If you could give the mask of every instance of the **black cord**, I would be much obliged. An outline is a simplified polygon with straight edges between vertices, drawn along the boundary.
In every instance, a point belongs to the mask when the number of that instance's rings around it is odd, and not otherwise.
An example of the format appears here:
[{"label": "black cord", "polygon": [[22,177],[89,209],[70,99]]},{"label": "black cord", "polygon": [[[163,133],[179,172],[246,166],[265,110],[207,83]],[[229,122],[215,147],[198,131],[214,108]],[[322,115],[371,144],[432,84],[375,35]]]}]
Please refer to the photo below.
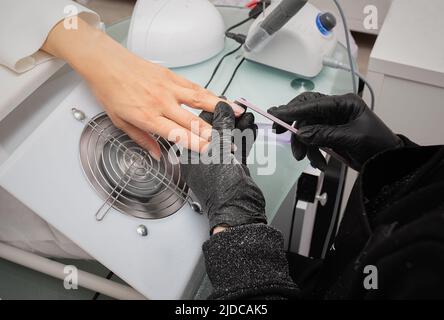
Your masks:
[{"label": "black cord", "polygon": [[226,34],[230,32],[234,29],[246,23],[254,18],[255,17],[249,17],[232,26],[227,29],[225,33]]},{"label": "black cord", "polygon": [[209,88],[208,87],[212,81],[217,72],[220,67],[222,63],[225,59],[226,58],[231,55],[238,51],[242,46],[242,44],[235,49],[231,51],[226,54],[220,59],[213,72],[210,78],[205,86],[205,88]]},{"label": "black cord", "polygon": [[245,58],[242,58],[242,59],[237,66],[234,71],[228,83],[223,91],[221,95],[224,96],[229,88],[231,84],[234,79],[237,72],[245,60]]},{"label": "black cord", "polygon": [[[210,78],[204,88],[208,88],[215,76],[221,65],[226,58],[236,52],[242,47],[243,43],[241,43],[237,48],[231,51],[226,54],[221,58],[213,71],[213,72]],[[255,18],[253,17],[249,17],[245,19],[228,28],[225,32],[225,35],[230,38],[232,38],[237,36],[239,35],[234,35],[230,33],[232,30],[244,24],[253,19]]]},{"label": "black cord", "polygon": [[[111,270],[106,277],[107,280],[110,280],[113,276],[114,274]],[[98,292],[96,292],[93,297],[92,300],[97,300],[100,295],[100,293]]]}]

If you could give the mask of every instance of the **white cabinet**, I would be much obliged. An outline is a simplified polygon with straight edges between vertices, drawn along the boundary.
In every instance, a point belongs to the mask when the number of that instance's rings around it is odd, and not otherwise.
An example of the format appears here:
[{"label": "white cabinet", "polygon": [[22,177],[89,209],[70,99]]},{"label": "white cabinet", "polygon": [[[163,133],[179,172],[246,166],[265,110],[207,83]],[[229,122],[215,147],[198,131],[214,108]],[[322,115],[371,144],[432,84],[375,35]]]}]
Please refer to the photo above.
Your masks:
[{"label": "white cabinet", "polygon": [[[444,119],[444,43],[442,35],[444,28],[444,21],[441,16],[444,11],[444,2],[440,0],[394,0],[371,54],[367,79],[373,85],[376,95],[375,111],[395,132],[403,134],[420,144],[427,145],[444,143],[444,128],[442,119]],[[364,97],[368,102],[368,93]]]}]

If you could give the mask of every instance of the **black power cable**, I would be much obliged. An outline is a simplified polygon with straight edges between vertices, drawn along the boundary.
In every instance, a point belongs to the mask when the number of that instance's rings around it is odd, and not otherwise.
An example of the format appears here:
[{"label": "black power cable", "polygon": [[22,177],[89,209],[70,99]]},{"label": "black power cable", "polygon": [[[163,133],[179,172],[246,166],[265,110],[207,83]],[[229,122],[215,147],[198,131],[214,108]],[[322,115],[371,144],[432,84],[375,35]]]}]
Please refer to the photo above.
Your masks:
[{"label": "black power cable", "polygon": [[235,34],[230,33],[230,31],[244,24],[254,18],[250,17],[247,17],[249,18],[243,20],[227,29],[225,33],[226,36],[238,42],[240,42],[240,45],[235,49],[229,52],[222,57],[221,58],[213,71],[211,76],[207,83],[206,82],[205,88],[208,88],[215,76],[221,65],[226,58],[230,56],[236,52],[242,47],[243,43],[246,40],[241,35]]},{"label": "black power cable", "polygon": [[238,51],[242,46],[242,44],[235,49],[231,51],[226,54],[220,59],[213,72],[210,78],[205,86],[205,88],[209,88],[208,87],[212,81],[214,77],[219,69],[222,63],[225,59],[226,58],[231,55]]},{"label": "black power cable", "polygon": [[[220,59],[207,83],[206,82],[205,88],[208,88],[211,83],[224,60],[229,56],[233,54],[239,50],[242,46],[246,40],[246,36],[242,34],[234,33],[230,32],[233,30],[256,18],[271,4],[271,0],[262,0],[252,9],[251,9],[247,18],[243,20],[228,28],[225,32],[225,36],[239,43],[240,46],[226,54]],[[243,63],[244,59],[239,63],[230,81],[224,90],[224,92],[222,95],[226,92],[234,77],[241,64]]]},{"label": "black power cable", "polygon": [[228,34],[229,33],[236,28],[241,26],[251,20],[255,18],[251,16],[249,16],[249,17],[230,27],[225,31],[225,34]]},{"label": "black power cable", "polygon": [[229,88],[236,75],[237,72],[245,60],[245,58],[242,58],[242,59],[237,66],[234,71],[228,83],[223,91],[221,95],[224,96]]},{"label": "black power cable", "polygon": [[255,14],[253,15],[249,15],[249,17],[241,21],[230,27],[225,31],[225,35],[226,37],[234,40],[240,44],[237,48],[229,52],[222,57],[221,58],[213,71],[213,72],[210,78],[206,84],[204,88],[208,88],[215,76],[221,65],[225,59],[233,54],[239,50],[242,46],[245,41],[246,37],[245,35],[239,34],[231,33],[231,31],[243,25],[251,20],[253,20],[257,15]]}]

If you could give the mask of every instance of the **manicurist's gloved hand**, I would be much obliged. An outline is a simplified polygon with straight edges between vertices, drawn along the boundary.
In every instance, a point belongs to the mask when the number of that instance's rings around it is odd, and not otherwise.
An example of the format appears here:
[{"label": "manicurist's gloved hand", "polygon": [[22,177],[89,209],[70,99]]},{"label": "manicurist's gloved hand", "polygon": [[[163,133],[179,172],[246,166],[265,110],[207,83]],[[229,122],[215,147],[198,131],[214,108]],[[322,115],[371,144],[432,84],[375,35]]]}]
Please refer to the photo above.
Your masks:
[{"label": "manicurist's gloved hand", "polygon": [[[319,150],[320,147],[330,148],[345,160],[347,165],[354,169],[359,171],[364,163],[372,157],[383,151],[403,146],[402,140],[397,136],[372,112],[361,98],[353,93],[340,96],[328,96],[318,93],[307,92],[300,95],[286,105],[269,109],[269,113],[290,124],[296,121],[296,126],[299,130],[299,136],[292,135],[292,149],[294,157],[298,160],[302,160],[305,156],[309,158],[313,166],[322,170],[326,169],[326,162]],[[282,133],[287,130],[275,124],[276,133]]]},{"label": "manicurist's gloved hand", "polygon": [[[261,191],[251,178],[247,168],[235,158],[232,152],[233,129],[235,129],[235,118],[232,108],[224,102],[219,102],[216,107],[212,120],[213,129],[211,141],[207,150],[202,155],[192,152],[189,156],[183,155],[181,159],[181,169],[186,182],[209,217],[210,227],[210,233],[217,227],[233,227],[247,224],[266,223],[265,208],[265,201]],[[250,126],[252,122],[248,118],[244,118],[242,127]],[[203,117],[208,119],[208,113]]]},{"label": "manicurist's gloved hand", "polygon": [[[244,112],[243,114],[235,119],[235,129],[238,129],[233,131],[233,141],[235,145],[235,149],[234,154],[236,159],[244,165],[246,166],[248,156],[252,148],[257,136],[258,127],[255,122],[255,116],[250,112]],[[214,114],[206,111],[202,111],[199,117],[209,124],[213,126],[213,120]],[[220,97],[224,99],[226,97]]]}]

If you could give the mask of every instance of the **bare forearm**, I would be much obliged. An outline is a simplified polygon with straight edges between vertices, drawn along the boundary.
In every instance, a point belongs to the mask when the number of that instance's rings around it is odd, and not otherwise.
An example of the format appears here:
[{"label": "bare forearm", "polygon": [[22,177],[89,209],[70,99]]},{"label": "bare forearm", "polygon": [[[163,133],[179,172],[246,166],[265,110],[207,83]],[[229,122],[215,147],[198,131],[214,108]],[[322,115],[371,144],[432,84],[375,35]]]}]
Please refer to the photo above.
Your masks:
[{"label": "bare forearm", "polygon": [[57,24],[52,30],[42,48],[45,51],[55,56],[64,60],[68,63],[81,75],[88,81],[92,81],[98,76],[100,76],[100,70],[105,67],[111,54],[115,60],[116,56],[122,57],[130,53],[107,35],[101,31],[91,26],[80,18],[78,18],[78,29],[65,29],[63,21]]}]

